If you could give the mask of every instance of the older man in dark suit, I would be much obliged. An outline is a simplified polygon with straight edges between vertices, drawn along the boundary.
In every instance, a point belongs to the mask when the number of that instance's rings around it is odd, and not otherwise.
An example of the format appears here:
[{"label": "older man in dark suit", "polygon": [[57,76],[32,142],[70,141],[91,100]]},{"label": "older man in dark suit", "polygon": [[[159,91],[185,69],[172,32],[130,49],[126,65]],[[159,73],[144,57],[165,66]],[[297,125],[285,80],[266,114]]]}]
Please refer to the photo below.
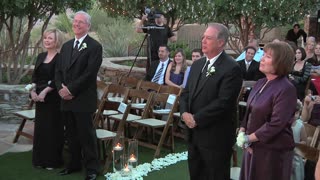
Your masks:
[{"label": "older man in dark suit", "polygon": [[102,62],[102,45],[90,37],[88,33],[91,23],[91,17],[86,12],[80,11],[75,14],[73,22],[73,30],[76,38],[71,40],[64,44],[61,50],[61,58],[57,64],[56,73],[56,84],[62,99],[61,108],[66,125],[67,140],[69,144],[71,160],[67,165],[66,169],[63,170],[58,174],[65,175],[81,170],[82,165],[80,160],[83,160],[86,171],[86,180],[91,180],[96,179],[99,167],[97,146],[95,130],[93,126],[92,119],[93,114],[96,110],[97,100],[97,92],[96,79],[98,71]]},{"label": "older man in dark suit", "polygon": [[170,51],[167,45],[160,45],[158,53],[159,59],[158,61],[152,61],[150,68],[149,68],[145,78],[145,80],[154,82],[160,84],[160,85],[165,84],[165,77],[167,68],[171,61],[169,57],[170,53]]},{"label": "older man in dark suit", "polygon": [[205,57],[193,63],[187,84],[181,96],[180,105],[180,110],[183,120],[188,127],[188,157],[189,171],[191,180],[223,180],[230,179],[230,163],[232,148],[235,142],[236,121],[235,117],[236,109],[236,102],[242,83],[241,70],[237,63],[228,55],[224,52],[224,48],[227,42],[229,35],[228,29],[223,24],[214,23],[209,26],[204,33],[202,40],[202,50],[205,55]]}]

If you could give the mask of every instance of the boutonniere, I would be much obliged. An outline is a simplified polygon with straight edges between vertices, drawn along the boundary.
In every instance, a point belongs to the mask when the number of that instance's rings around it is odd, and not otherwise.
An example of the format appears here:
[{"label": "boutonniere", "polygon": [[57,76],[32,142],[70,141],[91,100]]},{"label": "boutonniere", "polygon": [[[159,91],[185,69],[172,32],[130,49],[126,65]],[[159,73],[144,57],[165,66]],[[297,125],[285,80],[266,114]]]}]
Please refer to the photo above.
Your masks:
[{"label": "boutonniere", "polygon": [[215,72],[215,67],[213,65],[207,70],[206,77],[213,75]]},{"label": "boutonniere", "polygon": [[87,48],[87,44],[86,43],[82,43],[81,48],[80,47],[79,51],[83,50]]}]

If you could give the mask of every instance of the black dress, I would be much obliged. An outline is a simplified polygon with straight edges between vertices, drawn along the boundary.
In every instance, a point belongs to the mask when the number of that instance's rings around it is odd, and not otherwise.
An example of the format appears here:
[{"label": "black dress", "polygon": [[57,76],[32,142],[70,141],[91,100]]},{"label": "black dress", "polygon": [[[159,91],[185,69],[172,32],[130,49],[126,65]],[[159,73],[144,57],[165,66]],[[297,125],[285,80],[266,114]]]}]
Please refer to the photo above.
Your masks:
[{"label": "black dress", "polygon": [[44,102],[36,102],[36,109],[35,122],[34,133],[32,164],[36,166],[55,168],[62,166],[62,151],[64,140],[64,128],[60,110],[60,98],[56,89],[54,81],[55,67],[56,62],[59,57],[59,53],[54,57],[51,62],[47,63],[43,63],[48,53],[42,53],[38,55],[38,56],[34,72],[32,78],[32,82],[36,84],[36,89],[37,95],[44,89],[49,86],[55,89],[51,91],[46,95]]}]

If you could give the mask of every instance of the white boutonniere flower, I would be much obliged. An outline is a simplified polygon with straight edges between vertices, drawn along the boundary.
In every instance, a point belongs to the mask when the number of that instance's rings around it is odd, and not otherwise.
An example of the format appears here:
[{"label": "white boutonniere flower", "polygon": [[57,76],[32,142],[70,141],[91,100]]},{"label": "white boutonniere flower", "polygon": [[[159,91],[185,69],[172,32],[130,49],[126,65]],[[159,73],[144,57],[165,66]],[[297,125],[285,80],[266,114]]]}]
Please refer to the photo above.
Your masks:
[{"label": "white boutonniere flower", "polygon": [[213,75],[215,72],[215,67],[213,65],[207,70],[206,77]]},{"label": "white boutonniere flower", "polygon": [[81,48],[80,47],[79,51],[83,50],[87,48],[87,44],[86,43],[82,43]]}]

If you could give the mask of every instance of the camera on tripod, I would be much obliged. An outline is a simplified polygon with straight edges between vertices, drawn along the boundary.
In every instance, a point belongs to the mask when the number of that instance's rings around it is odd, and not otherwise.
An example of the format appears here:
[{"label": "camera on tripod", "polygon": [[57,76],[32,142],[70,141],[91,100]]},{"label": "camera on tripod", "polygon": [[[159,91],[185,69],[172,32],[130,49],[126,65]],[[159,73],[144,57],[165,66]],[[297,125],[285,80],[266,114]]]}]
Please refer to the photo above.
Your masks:
[{"label": "camera on tripod", "polygon": [[161,16],[161,14],[156,12],[155,10],[147,7],[145,7],[145,11],[144,11],[147,16],[148,21],[146,22],[149,24],[155,24],[155,18],[160,18]]}]

